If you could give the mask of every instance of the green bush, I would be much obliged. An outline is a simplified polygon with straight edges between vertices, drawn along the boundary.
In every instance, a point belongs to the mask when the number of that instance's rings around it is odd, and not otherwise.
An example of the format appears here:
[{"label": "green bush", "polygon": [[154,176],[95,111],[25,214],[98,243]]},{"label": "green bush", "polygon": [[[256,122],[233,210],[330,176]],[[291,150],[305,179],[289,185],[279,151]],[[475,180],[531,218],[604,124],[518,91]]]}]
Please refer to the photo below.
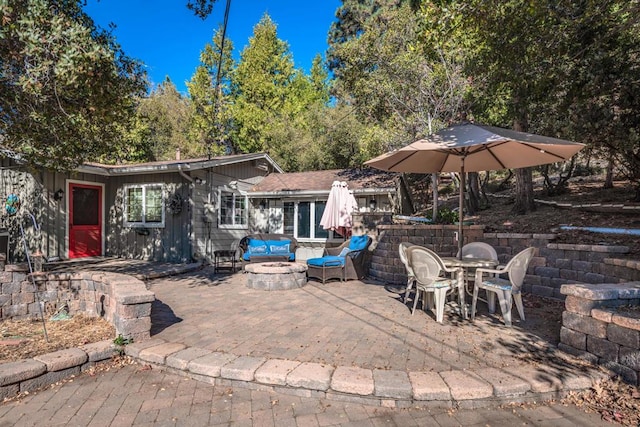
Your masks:
[{"label": "green bush", "polygon": [[[440,224],[455,224],[458,220],[458,212],[451,209],[447,207],[442,207],[438,209],[438,215],[436,221],[433,223]],[[433,220],[431,211],[427,214],[427,218]]]},{"label": "green bush", "polygon": [[588,165],[578,164],[574,167],[573,176],[592,176],[601,174],[603,171],[602,167],[592,165],[586,166]]},{"label": "green bush", "polygon": [[133,338],[125,338],[120,334],[113,340],[114,346],[114,350],[118,355],[123,356],[125,353],[124,347],[129,344],[131,344],[134,342]]},{"label": "green bush", "polygon": [[439,194],[442,196],[447,196],[453,194],[455,191],[453,184],[446,184],[448,185],[444,186],[438,190]]}]

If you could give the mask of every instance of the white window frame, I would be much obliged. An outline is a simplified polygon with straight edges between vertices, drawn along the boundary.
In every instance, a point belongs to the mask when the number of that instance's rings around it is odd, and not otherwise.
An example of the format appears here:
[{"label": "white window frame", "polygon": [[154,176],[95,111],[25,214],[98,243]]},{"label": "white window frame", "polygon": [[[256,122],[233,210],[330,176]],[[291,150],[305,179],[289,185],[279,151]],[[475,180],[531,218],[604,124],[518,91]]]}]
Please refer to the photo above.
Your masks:
[{"label": "white window frame", "polygon": [[[165,228],[165,216],[166,190],[164,184],[160,183],[147,183],[145,184],[128,184],[123,187],[124,194],[123,197],[124,226],[131,228]],[[161,205],[161,222],[146,222],[145,219],[146,211],[147,207],[145,202],[147,189],[152,187],[161,189],[162,198]],[[129,203],[129,190],[138,188],[142,189],[142,199],[143,203],[142,210],[142,221],[128,221]]]},{"label": "white window frame", "polygon": [[[312,241],[317,242],[334,241],[342,240],[342,238],[334,236],[333,230],[328,230],[328,237],[315,237],[316,226],[319,222],[321,218],[316,219],[315,212],[316,212],[315,205],[318,202],[325,203],[325,207],[328,200],[322,199],[304,199],[302,200],[283,200],[283,210],[284,208],[284,203],[294,203],[294,238],[299,241],[311,242]],[[310,227],[311,237],[298,237],[299,223],[299,203],[311,203],[310,210]]]},{"label": "white window frame", "polygon": [[[248,214],[249,208],[249,204],[248,197],[236,191],[232,191],[220,189],[218,191],[218,227],[221,229],[248,229],[249,219]],[[231,224],[223,224],[221,212],[222,212],[222,198],[223,194],[226,195],[228,194],[233,196],[233,201],[232,206],[233,211],[231,216],[233,223]],[[240,224],[236,224],[235,221],[236,200],[240,198],[244,201],[244,215],[242,215],[243,221],[244,223]]]}]

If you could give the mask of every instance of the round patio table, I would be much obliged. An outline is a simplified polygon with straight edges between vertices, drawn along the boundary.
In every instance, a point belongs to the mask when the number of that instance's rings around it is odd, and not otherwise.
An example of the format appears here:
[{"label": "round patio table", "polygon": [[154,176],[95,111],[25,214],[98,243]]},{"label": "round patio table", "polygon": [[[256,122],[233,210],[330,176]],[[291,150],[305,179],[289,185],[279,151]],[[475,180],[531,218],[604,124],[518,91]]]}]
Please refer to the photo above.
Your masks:
[{"label": "round patio table", "polygon": [[[461,259],[457,257],[442,257],[441,259],[446,267],[461,267],[463,270],[463,287],[464,291],[471,296],[472,294],[468,287],[468,281],[469,273],[476,270],[478,268],[495,268],[499,264],[498,260],[493,259],[475,258],[463,258]],[[464,293],[460,297],[461,304],[464,305],[465,318],[467,318],[466,313],[469,311],[466,303]]]}]

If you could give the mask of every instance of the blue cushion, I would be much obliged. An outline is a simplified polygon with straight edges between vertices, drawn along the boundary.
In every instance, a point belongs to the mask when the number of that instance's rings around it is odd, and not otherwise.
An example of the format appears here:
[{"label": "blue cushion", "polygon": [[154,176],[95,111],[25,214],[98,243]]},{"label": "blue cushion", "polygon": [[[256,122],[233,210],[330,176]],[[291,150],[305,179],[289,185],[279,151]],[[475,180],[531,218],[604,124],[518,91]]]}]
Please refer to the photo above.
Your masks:
[{"label": "blue cushion", "polygon": [[267,243],[261,240],[250,238],[248,244],[248,248],[247,252],[249,253],[256,254],[267,254],[268,252],[268,248]]},{"label": "blue cushion", "polygon": [[349,247],[352,251],[356,251],[365,249],[367,245],[368,241],[368,236],[366,235],[362,235],[364,236],[352,236],[350,240]]},{"label": "blue cushion", "polygon": [[268,252],[271,254],[282,255],[290,253],[290,241],[286,240],[278,241],[280,240],[268,240],[266,243],[268,248]]},{"label": "blue cushion", "polygon": [[335,267],[340,266],[340,267],[344,266],[345,261],[345,257],[333,256],[325,256],[320,258],[312,258],[307,260],[307,264],[312,266],[319,267]]}]

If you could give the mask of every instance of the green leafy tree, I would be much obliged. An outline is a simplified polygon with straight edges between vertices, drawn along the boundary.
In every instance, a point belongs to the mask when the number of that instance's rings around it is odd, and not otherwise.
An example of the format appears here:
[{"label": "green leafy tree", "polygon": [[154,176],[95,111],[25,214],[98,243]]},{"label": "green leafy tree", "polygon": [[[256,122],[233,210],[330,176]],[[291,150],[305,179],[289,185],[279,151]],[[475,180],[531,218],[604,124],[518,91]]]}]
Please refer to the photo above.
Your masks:
[{"label": "green leafy tree", "polygon": [[229,136],[231,123],[230,96],[231,76],[235,65],[231,55],[234,46],[230,40],[225,40],[224,47],[222,45],[222,29],[218,29],[214,35],[212,43],[206,45],[200,56],[200,64],[190,82],[187,84],[191,101],[191,111],[188,138],[191,144],[190,152],[194,155],[218,155],[231,151]]},{"label": "green leafy tree", "polygon": [[370,123],[396,130],[395,140],[390,140],[387,148],[393,148],[430,133],[459,116],[464,107],[464,97],[469,84],[463,72],[463,63],[457,50],[444,48],[441,41],[432,36],[432,43],[420,43],[425,28],[418,16],[407,5],[380,10],[375,17],[367,20],[360,35],[334,47],[334,54],[339,57],[342,65],[342,73],[336,84],[336,94],[338,98],[355,106],[362,118]]},{"label": "green leafy tree", "polygon": [[112,141],[111,145],[120,147],[117,151],[107,155],[103,155],[95,159],[98,163],[113,164],[135,163],[151,161],[155,160],[153,151],[152,140],[152,133],[147,120],[138,114],[134,114],[126,121],[118,124],[120,131],[114,135],[116,139]]},{"label": "green leafy tree", "polygon": [[[637,86],[638,55],[632,54],[638,47],[638,2],[610,1],[603,2],[509,1],[478,1],[448,1],[442,9],[443,21],[449,23],[448,34],[467,46],[467,73],[474,78],[474,114],[477,119],[501,126],[587,142],[591,141],[613,154],[620,152],[632,171],[638,158],[637,135],[637,96],[628,96]],[[512,211],[522,214],[534,209],[531,168],[516,170],[516,199]],[[608,142],[598,144],[596,140]]]},{"label": "green leafy tree", "polygon": [[204,19],[210,15],[217,0],[187,0],[187,8],[193,11],[195,15],[203,19]]},{"label": "green leafy tree", "polygon": [[167,160],[175,158],[176,150],[180,150],[181,155],[185,157],[192,157],[191,145],[187,138],[190,116],[190,100],[179,93],[175,85],[167,75],[163,82],[156,86],[149,96],[144,98],[139,101],[135,126],[132,127],[132,136],[135,140],[144,137],[149,145],[148,151],[149,155],[146,161]]},{"label": "green leafy tree", "polygon": [[[416,14],[408,2],[385,2],[367,10],[353,23],[346,22],[352,33],[347,37],[335,38],[330,50],[337,74],[334,93],[338,99],[355,107],[359,117],[371,127],[370,133],[377,136],[366,145],[369,158],[412,141],[435,131],[447,123],[465,115],[466,107],[464,100],[469,84],[464,73],[464,52],[446,38],[440,36],[440,26],[437,19],[425,9],[422,15]],[[434,215],[437,215],[437,203],[433,203]],[[434,184],[434,201],[438,197]],[[334,29],[339,28],[340,20]],[[438,179],[434,173],[434,182]]]},{"label": "green leafy tree", "polygon": [[[292,58],[287,43],[277,38],[277,26],[266,13],[256,26],[247,46],[242,51],[238,65],[234,71],[232,91],[233,103],[232,108],[235,132],[234,145],[240,152],[255,152],[266,151],[275,156],[285,147],[287,120],[285,105],[297,102],[289,97],[292,93],[293,82],[297,81]],[[291,110],[295,106],[289,105],[287,109]]]},{"label": "green leafy tree", "polygon": [[372,19],[376,18],[377,15],[390,9],[397,8],[404,4],[409,4],[413,10],[417,9],[421,0],[342,0],[342,4],[336,11],[336,20],[332,24],[328,34],[329,48],[327,54],[329,68],[338,79],[342,74],[342,69],[344,65],[340,54],[336,54],[334,48],[358,37],[364,33],[366,24]]},{"label": "green leafy tree", "polygon": [[0,5],[0,142],[3,147],[20,154],[25,161],[57,169],[70,169],[88,159],[106,158],[111,160],[121,149],[123,126],[133,114],[136,96],[144,94],[146,83],[139,63],[125,55],[111,34],[97,27],[83,11],[80,1],[22,0],[1,0]]},{"label": "green leafy tree", "polygon": [[[555,46],[555,17],[543,2],[526,2],[522,0],[498,1],[478,1],[466,3],[460,1],[451,9],[456,15],[452,22],[458,27],[454,34],[461,40],[467,41],[469,59],[468,72],[475,80],[476,107],[474,111],[479,121],[488,122],[520,131],[530,131],[529,124],[532,105],[546,94],[555,68],[551,63]],[[521,214],[534,210],[532,168],[516,169],[516,196],[512,211]],[[501,117],[489,117],[486,112],[502,112]]]},{"label": "green leafy tree", "polygon": [[612,0],[600,2],[568,3],[558,8],[559,32],[565,35],[558,43],[562,42],[553,89],[545,101],[535,105],[531,125],[549,132],[560,129],[570,138],[587,143],[591,152],[613,161],[623,176],[636,183],[635,200],[640,201],[640,98],[640,81],[637,77],[640,66],[640,26],[637,19],[640,14],[640,4],[636,2]]}]

